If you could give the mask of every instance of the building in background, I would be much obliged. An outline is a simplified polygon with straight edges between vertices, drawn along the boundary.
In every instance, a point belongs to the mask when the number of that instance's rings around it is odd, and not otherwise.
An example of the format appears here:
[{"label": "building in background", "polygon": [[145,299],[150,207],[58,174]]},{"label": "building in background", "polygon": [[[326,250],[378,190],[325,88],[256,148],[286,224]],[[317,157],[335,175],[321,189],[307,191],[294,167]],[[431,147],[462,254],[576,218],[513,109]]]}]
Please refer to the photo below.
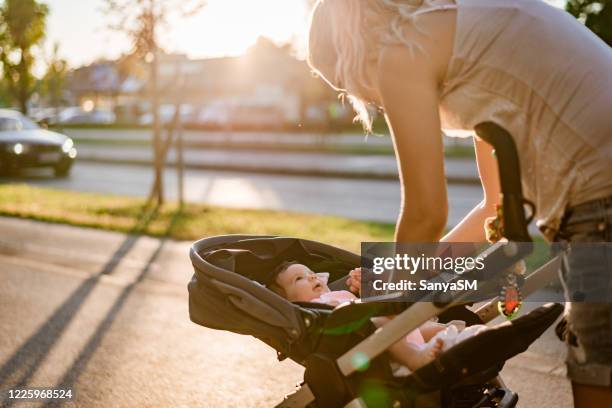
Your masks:
[{"label": "building in background", "polygon": [[[181,54],[159,54],[160,120],[168,123],[174,116],[176,105],[180,105],[179,112],[183,122],[189,125],[228,128],[262,128],[296,126],[325,126],[339,122],[350,123],[352,116],[349,107],[344,107],[339,103],[336,93],[320,80],[312,75],[306,63],[293,57],[289,46],[278,46],[264,38],[260,38],[243,56],[193,60]],[[90,112],[111,112],[119,122],[146,125],[153,121],[148,102],[148,70],[142,61],[124,57],[117,61],[102,61],[74,70],[68,78],[68,89],[75,106]]]}]

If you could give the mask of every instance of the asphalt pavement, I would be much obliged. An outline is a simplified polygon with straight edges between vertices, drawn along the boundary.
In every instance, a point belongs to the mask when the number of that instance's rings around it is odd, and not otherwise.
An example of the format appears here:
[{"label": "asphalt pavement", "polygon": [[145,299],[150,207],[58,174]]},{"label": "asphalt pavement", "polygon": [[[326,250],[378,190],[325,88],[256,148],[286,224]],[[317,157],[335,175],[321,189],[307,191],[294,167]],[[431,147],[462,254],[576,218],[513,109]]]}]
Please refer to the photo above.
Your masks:
[{"label": "asphalt pavement", "polygon": [[[15,387],[73,388],[75,399],[66,406],[108,407],[165,406],[244,407],[271,407],[300,380],[303,368],[289,361],[277,362],[274,350],[251,337],[203,328],[190,322],[188,317],[186,284],[192,272],[187,253],[190,243],[0,217],[0,366],[0,392]],[[524,353],[508,361],[502,373],[506,384],[520,395],[519,407],[571,407],[571,392],[568,381],[564,378],[563,347],[549,330]]]},{"label": "asphalt pavement", "polygon": [[[277,363],[274,351],[254,338],[208,329],[191,323],[188,316],[186,285],[192,272],[187,255],[188,244],[22,221],[1,219],[0,284],[0,395],[10,389],[32,387],[48,387],[73,390],[74,399],[65,406],[88,407],[272,407],[300,378],[301,368],[292,362]],[[12,406],[6,399],[0,406]]]},{"label": "asphalt pavement", "polygon": [[[384,180],[339,178],[208,170],[186,169],[184,177],[185,201],[226,207],[264,209],[337,216],[368,221],[395,223],[400,209],[400,183],[396,180]],[[0,180],[0,182],[25,183],[32,185],[78,191],[146,197],[149,193],[154,173],[150,167],[121,164],[97,163],[77,161],[69,178],[54,178],[48,169],[27,172],[21,177]],[[448,227],[456,225],[483,197],[482,188],[476,185],[464,184],[450,184],[448,188],[449,206]],[[178,181],[174,169],[166,169],[164,181],[166,196],[169,200],[177,200]]]}]

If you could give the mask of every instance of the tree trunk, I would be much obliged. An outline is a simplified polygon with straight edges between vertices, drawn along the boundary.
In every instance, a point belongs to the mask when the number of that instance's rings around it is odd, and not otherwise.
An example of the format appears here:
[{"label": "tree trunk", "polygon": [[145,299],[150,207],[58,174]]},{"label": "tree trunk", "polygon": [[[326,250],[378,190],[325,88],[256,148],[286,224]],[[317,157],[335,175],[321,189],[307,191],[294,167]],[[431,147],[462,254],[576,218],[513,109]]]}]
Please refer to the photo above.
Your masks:
[{"label": "tree trunk", "polygon": [[160,207],[164,202],[163,185],[163,168],[161,138],[159,115],[159,103],[158,80],[158,69],[157,48],[153,52],[153,59],[151,67],[151,88],[152,92],[151,99],[152,116],[154,160],[154,183],[152,195]]},{"label": "tree trunk", "polygon": [[27,97],[24,97],[22,93],[20,93],[19,102],[19,109],[23,114],[27,116],[28,114]]},{"label": "tree trunk", "polygon": [[28,112],[28,108],[27,104],[29,95],[28,65],[26,59],[28,58],[27,51],[22,49],[21,54],[20,61],[18,67],[19,78],[17,82],[17,100],[19,105],[19,109],[23,114],[27,116]]}]

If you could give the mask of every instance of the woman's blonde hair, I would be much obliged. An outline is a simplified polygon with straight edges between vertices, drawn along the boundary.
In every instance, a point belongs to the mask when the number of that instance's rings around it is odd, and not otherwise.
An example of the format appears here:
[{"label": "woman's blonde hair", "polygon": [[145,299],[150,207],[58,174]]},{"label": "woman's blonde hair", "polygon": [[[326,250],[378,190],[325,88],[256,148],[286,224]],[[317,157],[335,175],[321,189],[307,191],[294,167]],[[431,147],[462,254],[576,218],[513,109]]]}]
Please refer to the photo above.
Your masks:
[{"label": "woman's blonde hair", "polygon": [[[417,9],[436,0],[318,0],[311,15],[309,34],[307,62],[316,74],[320,75],[335,89],[343,93],[351,103],[357,114],[355,119],[361,122],[367,132],[372,133],[372,119],[364,95],[374,87],[366,71],[368,62],[377,59],[383,45],[403,44],[410,48],[416,45],[407,39],[403,29],[405,21],[412,20]],[[327,76],[322,71],[330,70]]]}]

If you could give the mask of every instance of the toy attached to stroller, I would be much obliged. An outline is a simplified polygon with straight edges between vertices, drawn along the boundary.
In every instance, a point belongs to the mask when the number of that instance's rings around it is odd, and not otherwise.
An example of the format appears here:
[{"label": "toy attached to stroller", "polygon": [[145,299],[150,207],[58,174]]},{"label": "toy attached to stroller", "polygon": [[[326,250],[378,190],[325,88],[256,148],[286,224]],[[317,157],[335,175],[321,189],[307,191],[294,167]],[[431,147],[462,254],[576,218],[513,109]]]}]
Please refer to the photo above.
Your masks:
[{"label": "toy attached to stroller", "polygon": [[[288,357],[305,367],[304,380],[297,390],[277,406],[284,407],[514,407],[519,396],[505,387],[498,374],[506,360],[526,350],[561,314],[563,307],[558,304],[545,305],[521,317],[486,330],[438,355],[433,361],[404,377],[394,376],[386,349],[434,315],[442,322],[454,319],[464,320],[468,325],[486,322],[491,318],[490,307],[483,307],[480,314],[466,308],[466,300],[473,290],[454,291],[451,297],[430,293],[417,303],[389,302],[353,302],[336,308],[320,303],[290,302],[263,286],[271,272],[284,261],[291,260],[306,265],[312,270],[330,272],[331,290],[342,288],[348,271],[361,265],[361,256],[322,243],[292,238],[230,235],[203,239],[194,244],[190,253],[195,273],[189,285],[189,307],[191,320],[203,326],[254,336],[276,349],[280,360]],[[505,241],[489,247],[482,257],[496,268],[485,269],[487,277],[502,276],[508,268],[528,255],[529,246],[514,243],[530,241],[526,228],[520,184],[508,172],[518,173],[518,160],[511,137],[502,129],[491,123],[477,126],[477,132],[495,147],[500,164],[504,209]],[[370,317],[398,315],[378,331],[371,322]],[[526,285],[530,292],[541,277]],[[476,290],[488,291],[487,286]]]}]

